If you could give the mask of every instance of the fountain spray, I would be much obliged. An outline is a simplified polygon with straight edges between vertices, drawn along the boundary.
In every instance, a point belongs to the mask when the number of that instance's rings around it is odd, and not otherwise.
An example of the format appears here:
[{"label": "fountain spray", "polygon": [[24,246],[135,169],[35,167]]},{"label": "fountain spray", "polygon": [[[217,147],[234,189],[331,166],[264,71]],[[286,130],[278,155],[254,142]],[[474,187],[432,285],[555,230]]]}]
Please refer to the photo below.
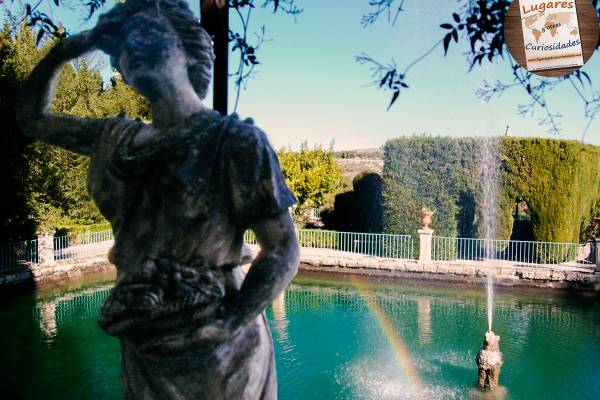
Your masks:
[{"label": "fountain spray", "polygon": [[[492,242],[486,241],[484,246],[485,258],[487,262],[487,277],[486,281],[488,329],[483,340],[483,346],[477,356],[476,361],[478,368],[478,385],[483,390],[491,390],[497,387],[502,361],[502,355],[499,349],[499,336],[495,335],[492,329],[494,309],[494,293],[493,282],[494,274],[493,265],[488,262],[494,259],[496,249]],[[494,239],[497,231],[498,198],[499,188],[499,140],[494,138],[486,139],[481,141],[481,159],[480,163],[482,198],[481,209],[482,231],[484,239]]]}]

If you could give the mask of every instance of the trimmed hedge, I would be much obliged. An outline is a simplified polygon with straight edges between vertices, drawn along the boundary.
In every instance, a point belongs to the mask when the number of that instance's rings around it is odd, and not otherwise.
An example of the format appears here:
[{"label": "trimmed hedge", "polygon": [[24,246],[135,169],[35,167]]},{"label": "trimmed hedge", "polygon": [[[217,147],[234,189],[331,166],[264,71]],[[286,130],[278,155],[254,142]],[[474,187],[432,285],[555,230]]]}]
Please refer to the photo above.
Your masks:
[{"label": "trimmed hedge", "polygon": [[[590,220],[594,209],[600,201],[600,148],[575,141],[548,139],[507,137],[500,139],[500,153],[501,167],[497,239],[509,239],[512,232],[513,219],[512,214],[517,202],[526,202],[530,210],[533,227],[534,241],[575,242],[584,237],[590,226]],[[413,233],[420,227],[418,212],[423,206],[436,210],[431,227],[441,236],[480,237],[478,223],[481,219],[481,193],[479,175],[479,161],[480,147],[483,139],[413,136],[390,140],[385,146],[384,187],[383,199],[384,231],[390,233]]]},{"label": "trimmed hedge", "polygon": [[70,225],[61,227],[56,229],[53,236],[70,236],[85,233],[101,232],[113,229],[109,222],[104,223],[93,224],[87,225]]},{"label": "trimmed hedge", "polygon": [[533,232],[536,240],[558,242],[578,242],[590,226],[590,219],[595,206],[600,199],[600,147],[585,145],[579,142],[547,139],[528,139],[506,138],[503,142],[503,174],[505,190],[508,198],[527,202],[530,209],[533,225]]},{"label": "trimmed hedge", "polygon": [[335,196],[333,225],[331,227],[338,231],[350,232],[373,233],[382,233],[382,199],[383,181],[380,175],[370,170],[363,170],[353,178],[353,190],[339,194]]},{"label": "trimmed hedge", "polygon": [[385,233],[414,234],[420,226],[419,212],[423,207],[435,210],[432,227],[438,235],[453,236],[470,236],[474,233],[473,226],[476,179],[478,165],[474,156],[477,152],[478,146],[477,140],[468,138],[457,139],[425,136],[415,136],[404,138],[394,139],[387,142],[384,148],[384,168],[383,177],[385,185],[383,196],[383,228]]}]

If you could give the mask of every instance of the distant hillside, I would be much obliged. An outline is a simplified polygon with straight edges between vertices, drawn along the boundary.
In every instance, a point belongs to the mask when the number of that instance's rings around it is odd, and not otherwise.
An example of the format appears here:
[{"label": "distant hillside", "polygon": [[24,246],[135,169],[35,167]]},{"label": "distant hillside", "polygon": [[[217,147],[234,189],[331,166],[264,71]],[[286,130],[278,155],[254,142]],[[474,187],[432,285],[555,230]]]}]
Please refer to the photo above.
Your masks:
[{"label": "distant hillside", "polygon": [[383,159],[383,148],[367,148],[369,149],[346,150],[338,151],[334,151],[334,157],[338,159],[351,159],[355,158],[366,159]]},{"label": "distant hillside", "polygon": [[344,171],[343,175],[348,178],[352,179],[360,172],[364,170],[370,170],[382,175],[383,170],[383,158],[384,154],[382,148],[373,148],[369,149],[364,149],[341,151],[334,152],[335,159],[342,164]]}]

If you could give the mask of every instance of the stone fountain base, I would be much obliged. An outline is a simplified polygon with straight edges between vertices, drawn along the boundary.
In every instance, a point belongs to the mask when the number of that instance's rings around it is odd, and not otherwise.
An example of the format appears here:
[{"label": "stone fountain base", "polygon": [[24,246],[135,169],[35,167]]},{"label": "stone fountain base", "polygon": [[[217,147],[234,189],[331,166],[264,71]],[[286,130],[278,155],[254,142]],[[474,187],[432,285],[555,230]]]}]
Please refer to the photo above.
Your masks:
[{"label": "stone fountain base", "polygon": [[482,348],[479,352],[476,358],[476,362],[478,367],[478,385],[481,390],[488,391],[494,390],[498,385],[500,370],[503,362],[502,355],[499,349],[499,343],[500,337],[494,334],[493,331],[487,331],[485,335]]}]

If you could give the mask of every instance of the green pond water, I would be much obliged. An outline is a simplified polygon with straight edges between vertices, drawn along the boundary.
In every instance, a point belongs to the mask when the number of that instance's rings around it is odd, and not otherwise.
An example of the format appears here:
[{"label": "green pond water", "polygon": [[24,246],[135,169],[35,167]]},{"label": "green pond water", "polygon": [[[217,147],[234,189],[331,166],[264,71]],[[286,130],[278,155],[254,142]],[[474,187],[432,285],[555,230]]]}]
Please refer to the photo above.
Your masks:
[{"label": "green pond water", "polygon": [[[414,398],[437,399],[462,399],[479,398],[474,386],[476,378],[475,357],[487,326],[485,290],[480,288],[397,282],[352,281],[329,277],[300,275],[282,297],[267,309],[275,344],[280,399],[410,399]],[[0,297],[0,397],[80,399],[120,399],[118,340],[103,334],[96,322],[100,306],[112,284],[105,278],[54,289]],[[600,399],[600,300],[558,291],[528,292],[512,289],[497,292],[494,317],[494,331],[501,336],[501,347],[505,361],[500,378],[502,389],[495,398],[520,399]]]}]

